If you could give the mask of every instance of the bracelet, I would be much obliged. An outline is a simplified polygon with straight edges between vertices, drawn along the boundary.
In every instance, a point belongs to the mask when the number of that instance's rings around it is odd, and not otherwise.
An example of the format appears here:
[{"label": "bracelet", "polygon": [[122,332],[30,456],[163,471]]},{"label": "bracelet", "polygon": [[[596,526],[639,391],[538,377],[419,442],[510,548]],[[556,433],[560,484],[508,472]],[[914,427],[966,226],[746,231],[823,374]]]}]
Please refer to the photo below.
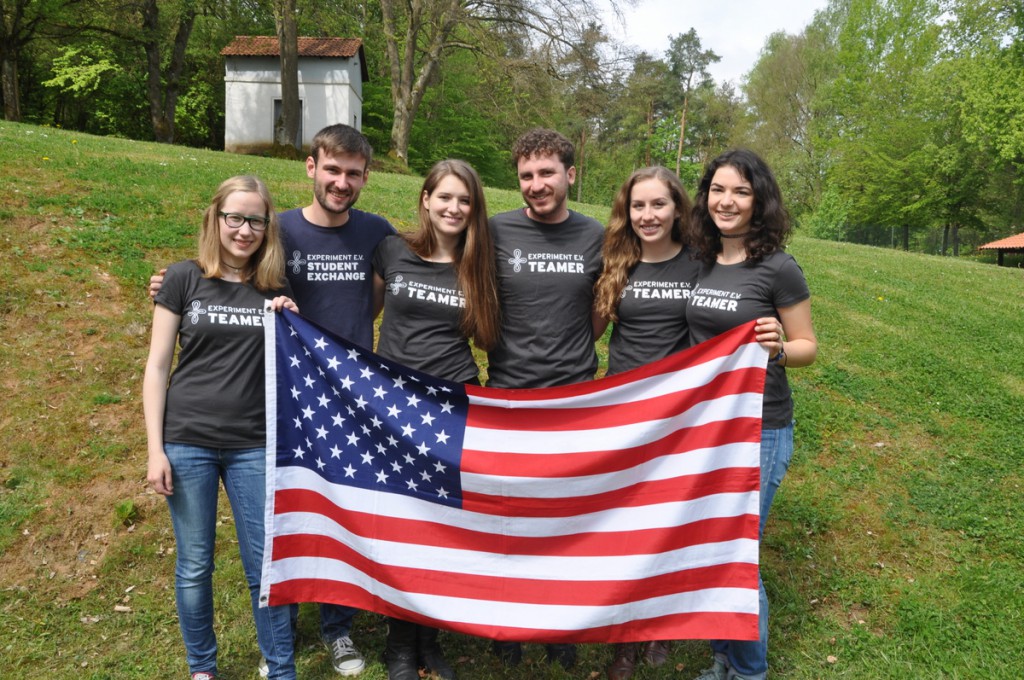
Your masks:
[{"label": "bracelet", "polygon": [[[786,355],[784,345],[777,354],[773,357],[769,358],[769,363],[778,363],[784,359],[786,359]],[[781,366],[785,366],[786,364],[782,362]]]}]

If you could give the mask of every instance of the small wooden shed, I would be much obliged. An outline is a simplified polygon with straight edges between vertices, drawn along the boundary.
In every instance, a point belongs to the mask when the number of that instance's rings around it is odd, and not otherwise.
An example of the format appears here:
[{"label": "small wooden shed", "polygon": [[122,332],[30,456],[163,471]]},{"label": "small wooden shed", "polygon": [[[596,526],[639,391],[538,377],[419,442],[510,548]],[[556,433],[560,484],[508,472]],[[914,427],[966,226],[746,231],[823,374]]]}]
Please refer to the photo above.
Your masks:
[{"label": "small wooden shed", "polygon": [[[281,105],[280,49],[276,36],[238,36],[220,52],[225,59],[225,130],[224,151],[239,153],[259,153],[273,146],[273,127]],[[303,148],[308,148],[315,133],[327,125],[343,122],[361,130],[362,116],[362,83],[369,79],[361,38],[322,38],[300,37],[298,41],[298,73],[301,122],[297,140]]]},{"label": "small wooden shed", "polygon": [[995,250],[997,253],[997,262],[998,266],[1003,266],[1004,258],[1004,253],[1024,253],[1024,233],[1015,235],[979,246],[979,250]]}]

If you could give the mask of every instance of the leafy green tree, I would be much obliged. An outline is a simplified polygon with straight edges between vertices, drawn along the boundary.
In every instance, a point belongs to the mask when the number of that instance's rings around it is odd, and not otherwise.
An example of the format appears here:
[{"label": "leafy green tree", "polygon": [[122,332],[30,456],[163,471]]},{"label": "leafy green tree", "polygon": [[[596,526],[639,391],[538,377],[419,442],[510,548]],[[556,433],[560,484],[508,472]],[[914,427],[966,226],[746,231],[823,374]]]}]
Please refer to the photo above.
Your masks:
[{"label": "leafy green tree", "polygon": [[696,30],[691,28],[687,33],[670,36],[670,46],[666,56],[670,71],[677,82],[682,94],[682,100],[675,168],[677,174],[680,172],[687,120],[687,115],[690,99],[695,90],[702,88],[706,89],[713,86],[713,82],[707,69],[711,64],[719,62],[721,58],[711,50],[704,50]]}]

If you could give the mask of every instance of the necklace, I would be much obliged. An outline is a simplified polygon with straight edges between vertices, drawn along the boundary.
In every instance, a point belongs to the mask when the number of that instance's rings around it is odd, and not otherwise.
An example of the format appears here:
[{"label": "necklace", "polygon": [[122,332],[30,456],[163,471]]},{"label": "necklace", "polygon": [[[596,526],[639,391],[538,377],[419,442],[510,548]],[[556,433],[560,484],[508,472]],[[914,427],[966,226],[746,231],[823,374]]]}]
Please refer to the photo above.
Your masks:
[{"label": "necklace", "polygon": [[720,232],[720,237],[729,239],[736,238],[741,238],[746,236],[750,233],[749,230],[747,232],[735,234],[725,234]]},{"label": "necklace", "polygon": [[230,269],[236,273],[238,273],[242,271],[244,267],[236,267],[229,264],[221,260],[221,264]]}]

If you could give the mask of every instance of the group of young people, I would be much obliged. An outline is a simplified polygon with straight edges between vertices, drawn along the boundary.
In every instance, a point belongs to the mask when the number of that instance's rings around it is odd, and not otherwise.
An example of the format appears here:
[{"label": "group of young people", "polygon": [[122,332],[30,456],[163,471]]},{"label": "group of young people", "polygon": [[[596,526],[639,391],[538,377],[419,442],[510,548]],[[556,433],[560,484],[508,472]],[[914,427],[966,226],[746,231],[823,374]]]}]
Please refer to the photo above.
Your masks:
[{"label": "group of young people", "polygon": [[[761,159],[747,150],[727,152],[708,165],[692,205],[676,175],[659,166],[635,171],[617,193],[608,227],[568,209],[568,192],[575,179],[574,146],[558,132],[536,128],[523,135],[511,150],[525,207],[488,218],[482,184],[471,166],[460,160],[439,161],[427,175],[418,199],[418,229],[401,236],[383,218],[352,208],[368,178],[372,151],[364,136],[349,126],[333,125],[317,133],[305,166],[315,189],[311,205],[276,215],[265,185],[253,177],[234,177],[221,184],[204,216],[197,259],[176,263],[150,282],[155,304],[152,344],[144,382],[150,485],[167,499],[178,546],[174,590],[192,680],[214,679],[217,671],[211,588],[218,484],[222,479],[234,514],[243,566],[250,589],[264,676],[294,679],[293,631],[297,607],[258,607],[265,499],[263,333],[259,320],[264,305],[295,310],[331,331],[370,348],[375,317],[384,310],[376,352],[418,370],[457,382],[481,383],[470,343],[487,352],[487,386],[530,389],[592,380],[599,366],[594,343],[611,323],[608,374],[630,370],[757,318],[755,337],[769,352],[761,451],[761,530],[792,453],[792,404],[785,368],[810,365],[816,354],[808,288],[799,266],[783,249],[790,227],[775,178]],[[456,678],[438,643],[438,630],[389,618],[385,656],[390,680],[416,680],[421,667],[445,680]],[[760,584],[760,641],[713,641],[714,663],[700,679],[764,678],[767,671],[767,600]],[[320,605],[320,630],[339,674],[356,676],[366,664],[350,638],[354,608]],[[629,679],[638,663],[662,664],[670,654],[667,640],[616,645],[609,680]],[[575,645],[549,644],[545,659],[569,669],[577,662]],[[521,644],[495,641],[492,650],[508,666],[522,662]],[[402,296],[412,285],[450,293],[442,296]],[[170,371],[176,340],[181,348],[176,371]],[[248,322],[228,323],[248,314]]]}]

